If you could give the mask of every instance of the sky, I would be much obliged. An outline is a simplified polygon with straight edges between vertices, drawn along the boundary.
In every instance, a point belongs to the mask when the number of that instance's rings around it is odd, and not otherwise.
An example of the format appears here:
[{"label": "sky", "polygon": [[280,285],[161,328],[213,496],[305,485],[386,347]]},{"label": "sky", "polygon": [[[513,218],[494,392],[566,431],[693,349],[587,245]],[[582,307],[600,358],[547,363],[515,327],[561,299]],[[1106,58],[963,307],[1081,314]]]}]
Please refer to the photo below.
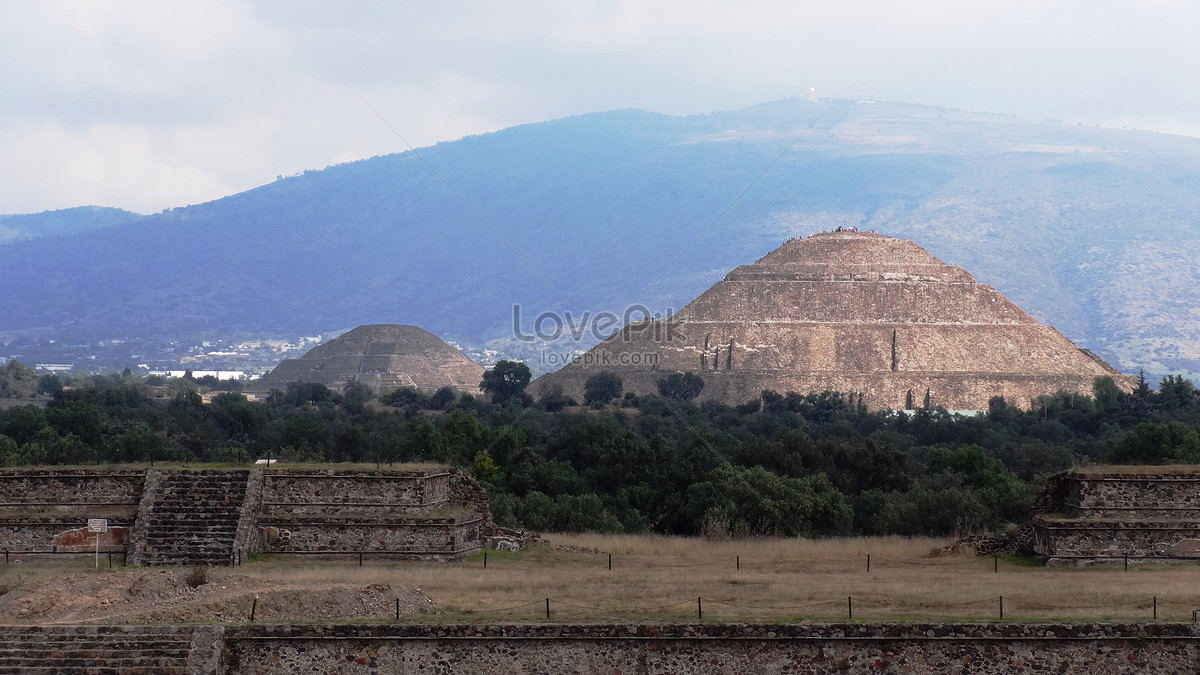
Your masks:
[{"label": "sky", "polygon": [[527,123],[596,111],[635,108],[671,115],[701,114],[797,96],[886,100],[1200,136],[1200,3],[1170,0],[784,0],[599,2],[563,0],[329,2],[202,0],[98,1],[0,0],[0,213],[28,213],[85,205],[113,206],[145,213],[212,200],[274,181],[275,177]]}]

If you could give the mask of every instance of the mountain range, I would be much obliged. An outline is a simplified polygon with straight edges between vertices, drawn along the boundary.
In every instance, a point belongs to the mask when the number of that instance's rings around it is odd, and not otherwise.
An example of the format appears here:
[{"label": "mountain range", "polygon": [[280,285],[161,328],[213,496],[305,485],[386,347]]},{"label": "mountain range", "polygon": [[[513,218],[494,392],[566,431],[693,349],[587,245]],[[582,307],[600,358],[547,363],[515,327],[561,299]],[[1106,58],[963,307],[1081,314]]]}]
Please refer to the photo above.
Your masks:
[{"label": "mountain range", "polygon": [[312,170],[218,200],[144,216],[114,209],[85,208],[0,218],[0,342],[25,334],[79,341],[225,334],[278,337],[336,331],[371,323],[415,324],[460,345],[473,355],[525,358],[536,372],[554,368],[544,353],[592,346],[596,338],[527,341],[540,314],[543,332],[567,318],[574,324],[605,310],[620,316],[631,306],[662,313],[680,308],[737,265],[751,263],[790,237],[846,226],[907,238],[1001,291],[1031,314],[1127,372],[1200,374],[1200,272],[1200,139],[1133,130],[1089,127],[900,103],[790,99],[727,112],[679,117],[623,109],[519,126],[420,149]]}]

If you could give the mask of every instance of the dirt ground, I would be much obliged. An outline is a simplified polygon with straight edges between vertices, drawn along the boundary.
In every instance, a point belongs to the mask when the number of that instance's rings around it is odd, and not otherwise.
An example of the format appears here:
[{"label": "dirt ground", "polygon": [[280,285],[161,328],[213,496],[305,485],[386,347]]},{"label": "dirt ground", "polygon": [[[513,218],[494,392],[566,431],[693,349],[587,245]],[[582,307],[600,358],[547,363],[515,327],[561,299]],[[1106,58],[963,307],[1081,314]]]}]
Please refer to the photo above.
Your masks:
[{"label": "dirt ground", "polygon": [[276,580],[238,573],[238,569],[214,568],[206,569],[207,582],[193,587],[187,580],[190,569],[168,568],[126,568],[91,570],[70,563],[10,564],[0,575],[0,623],[32,624],[79,623],[125,624],[231,623],[249,621],[252,609],[257,621],[379,620],[395,616],[397,599],[402,617],[437,610],[432,600],[415,589],[389,583],[358,583],[318,578]]}]

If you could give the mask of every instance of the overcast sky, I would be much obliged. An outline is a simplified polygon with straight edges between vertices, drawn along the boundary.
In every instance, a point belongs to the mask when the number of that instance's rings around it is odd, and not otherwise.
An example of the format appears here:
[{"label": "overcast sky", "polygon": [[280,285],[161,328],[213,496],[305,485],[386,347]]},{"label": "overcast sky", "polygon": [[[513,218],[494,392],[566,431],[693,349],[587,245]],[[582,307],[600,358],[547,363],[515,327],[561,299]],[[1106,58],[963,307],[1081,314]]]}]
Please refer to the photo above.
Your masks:
[{"label": "overcast sky", "polygon": [[806,94],[891,100],[1200,136],[1200,2],[1166,0],[790,0],[620,2],[432,1],[349,2],[115,1],[0,0],[0,213],[32,212],[90,204],[147,212],[206,201],[271,182],[275,176],[406,149],[370,108],[416,146],[525,123],[600,110],[635,108],[670,114],[704,113]]}]

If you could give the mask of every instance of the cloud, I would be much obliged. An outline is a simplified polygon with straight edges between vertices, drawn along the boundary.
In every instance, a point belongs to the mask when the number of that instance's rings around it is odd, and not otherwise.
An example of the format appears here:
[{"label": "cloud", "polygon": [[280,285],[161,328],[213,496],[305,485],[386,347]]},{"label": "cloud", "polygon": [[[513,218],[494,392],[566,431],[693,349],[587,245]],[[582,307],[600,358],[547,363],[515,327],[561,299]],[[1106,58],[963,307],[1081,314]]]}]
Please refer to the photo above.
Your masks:
[{"label": "cloud", "polygon": [[358,98],[359,94],[408,140],[417,145],[573,114],[632,106],[675,115],[730,109],[817,90],[824,97],[865,97],[1087,122],[1118,120],[1129,126],[1195,133],[1200,49],[1190,32],[1200,18],[1200,6],[1179,1],[1045,0],[892,2],[883,0],[599,1],[360,2],[191,0],[91,2],[53,0],[0,6],[0,175],[14,182],[0,190],[0,212],[39,210],[91,202],[148,211],[221,197],[288,173],[404,148]]},{"label": "cloud", "polygon": [[161,204],[186,204],[195,194],[228,194],[234,189],[217,174],[190,163],[182,164],[170,160],[172,140],[143,127],[100,123],[80,129],[68,129],[52,121],[40,124],[20,124],[0,127],[0,144],[8,158],[25,158],[21,165],[7,160],[0,164],[0,204],[27,205],[23,211],[37,211],[51,208],[61,203],[63,185],[68,187],[72,205],[109,205],[114,203],[139,212],[154,210]]}]

